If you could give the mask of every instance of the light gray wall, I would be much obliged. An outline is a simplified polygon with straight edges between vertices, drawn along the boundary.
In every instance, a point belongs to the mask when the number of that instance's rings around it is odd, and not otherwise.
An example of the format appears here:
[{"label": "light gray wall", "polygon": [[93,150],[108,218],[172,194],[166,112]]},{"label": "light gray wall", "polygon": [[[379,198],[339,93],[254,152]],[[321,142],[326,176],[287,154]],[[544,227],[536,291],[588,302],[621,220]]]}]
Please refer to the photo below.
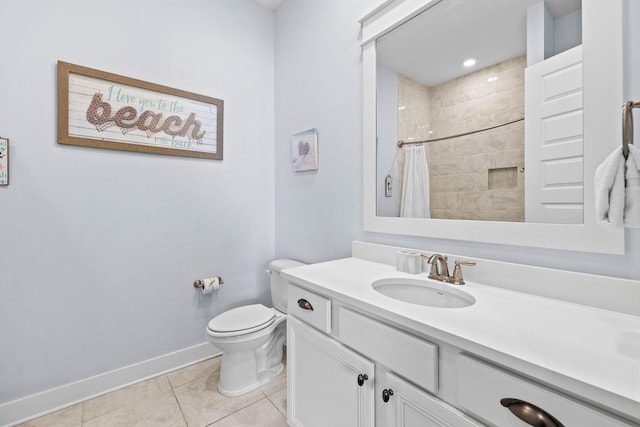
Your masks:
[{"label": "light gray wall", "polygon": [[[277,256],[294,258],[309,262],[333,259],[350,255],[350,242],[361,234],[362,226],[362,179],[361,50],[359,46],[360,26],[357,20],[375,5],[371,0],[285,0],[276,13],[276,49],[275,62],[276,120],[275,143],[276,214]],[[318,130],[319,170],[294,173],[291,168],[290,139],[292,134],[314,127]]]},{"label": "light gray wall", "polygon": [[[276,14],[276,173],[276,255],[296,255],[313,262],[350,255],[349,241],[355,239],[526,264],[640,279],[640,230],[626,230],[626,254],[622,256],[589,254],[566,251],[554,251],[511,246],[366,233],[362,229],[362,172],[361,61],[358,20],[380,4],[383,0],[324,0],[320,2],[309,0],[286,0]],[[288,151],[279,145],[287,143],[288,135],[300,129],[315,126],[321,130],[320,169],[315,176],[297,176],[286,169]],[[640,4],[631,0],[624,0],[627,43],[625,53],[627,58],[625,94],[627,98],[640,98],[639,70],[640,66]],[[636,132],[636,145],[640,139]]]},{"label": "light gray wall", "polygon": [[[377,106],[378,141],[377,146],[377,212],[379,216],[399,217],[399,184],[397,160],[399,151],[397,146],[398,138],[398,74],[385,66],[378,65]],[[385,179],[388,174],[392,179],[392,197],[385,197]]]},{"label": "light gray wall", "polygon": [[[248,0],[130,1],[41,0],[0,2],[0,59],[0,135],[11,139],[10,186],[0,188],[0,403],[205,342],[204,330],[209,319],[226,308],[257,300],[269,301],[268,282],[263,271],[274,252],[274,74],[273,13]],[[56,64],[57,59],[223,99],[225,103],[224,161],[215,161],[58,145],[56,141]],[[193,279],[221,274],[226,282],[214,298],[199,296],[192,286]]]},{"label": "light gray wall", "polygon": [[554,54],[560,53],[579,45],[582,43],[582,15],[581,9],[555,19],[554,44]]},{"label": "light gray wall", "polygon": [[579,45],[582,43],[582,14],[580,9],[562,16],[555,18],[548,9],[545,2],[542,1],[529,7],[527,11],[527,64],[532,65],[550,57]]},{"label": "light gray wall", "polygon": [[527,65],[531,65],[542,61],[546,58],[552,56],[554,49],[555,29],[553,16],[549,11],[544,1],[541,1],[529,7],[527,11]]}]

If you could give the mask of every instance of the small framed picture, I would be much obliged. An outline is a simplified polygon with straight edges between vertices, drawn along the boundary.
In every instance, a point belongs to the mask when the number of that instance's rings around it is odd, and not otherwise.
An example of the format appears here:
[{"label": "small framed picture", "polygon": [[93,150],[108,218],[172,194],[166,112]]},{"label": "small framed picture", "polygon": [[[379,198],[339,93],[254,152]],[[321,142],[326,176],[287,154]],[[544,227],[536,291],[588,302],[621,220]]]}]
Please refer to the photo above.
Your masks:
[{"label": "small framed picture", "polygon": [[318,170],[318,148],[317,144],[318,134],[317,129],[313,128],[296,134],[291,137],[291,151],[292,167],[295,172],[313,170]]},{"label": "small framed picture", "polygon": [[9,185],[9,140],[5,138],[0,137],[0,185]]}]

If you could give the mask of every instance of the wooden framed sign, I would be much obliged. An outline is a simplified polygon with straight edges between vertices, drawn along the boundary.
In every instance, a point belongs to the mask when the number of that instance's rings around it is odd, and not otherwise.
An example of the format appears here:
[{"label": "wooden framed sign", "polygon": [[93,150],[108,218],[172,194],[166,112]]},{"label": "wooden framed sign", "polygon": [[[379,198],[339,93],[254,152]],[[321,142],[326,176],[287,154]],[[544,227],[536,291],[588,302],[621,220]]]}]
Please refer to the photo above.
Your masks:
[{"label": "wooden framed sign", "polygon": [[223,160],[223,124],[224,102],[218,99],[68,63],[58,60],[57,71],[58,111],[58,143],[83,146],[219,160]]}]

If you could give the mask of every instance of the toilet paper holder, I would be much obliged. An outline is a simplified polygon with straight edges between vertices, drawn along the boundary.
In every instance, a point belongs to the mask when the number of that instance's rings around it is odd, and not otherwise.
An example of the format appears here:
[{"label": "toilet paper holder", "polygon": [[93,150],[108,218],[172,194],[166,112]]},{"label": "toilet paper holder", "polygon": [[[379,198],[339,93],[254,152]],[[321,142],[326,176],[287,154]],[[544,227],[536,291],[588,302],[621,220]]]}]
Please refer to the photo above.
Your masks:
[{"label": "toilet paper holder", "polygon": [[[198,288],[203,289],[204,287],[204,279],[198,279],[193,282],[193,284],[194,288]],[[222,277],[218,276],[213,277],[216,278],[217,278],[219,284],[223,284],[224,283]]]}]

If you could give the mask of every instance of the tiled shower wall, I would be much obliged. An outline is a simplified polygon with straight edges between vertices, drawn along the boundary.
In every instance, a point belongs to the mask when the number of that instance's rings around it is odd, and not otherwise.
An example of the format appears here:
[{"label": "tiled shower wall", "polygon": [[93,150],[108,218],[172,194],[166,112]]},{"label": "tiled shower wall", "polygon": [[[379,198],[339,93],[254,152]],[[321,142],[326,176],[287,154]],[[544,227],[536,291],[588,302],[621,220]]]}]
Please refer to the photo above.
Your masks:
[{"label": "tiled shower wall", "polygon": [[[497,221],[524,221],[524,121],[519,122],[496,129],[467,136],[425,144],[430,174],[430,209],[432,218],[465,219]],[[434,139],[494,126],[524,117],[524,69],[526,65],[526,56],[522,56],[495,65],[433,87],[428,88],[403,76],[398,77],[398,123],[399,139],[408,140]],[[399,176],[402,176],[403,153],[399,157]],[[415,86],[421,86],[420,90],[414,92]]]}]

